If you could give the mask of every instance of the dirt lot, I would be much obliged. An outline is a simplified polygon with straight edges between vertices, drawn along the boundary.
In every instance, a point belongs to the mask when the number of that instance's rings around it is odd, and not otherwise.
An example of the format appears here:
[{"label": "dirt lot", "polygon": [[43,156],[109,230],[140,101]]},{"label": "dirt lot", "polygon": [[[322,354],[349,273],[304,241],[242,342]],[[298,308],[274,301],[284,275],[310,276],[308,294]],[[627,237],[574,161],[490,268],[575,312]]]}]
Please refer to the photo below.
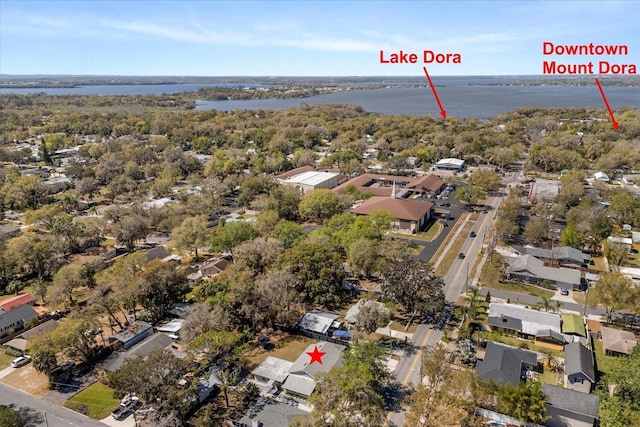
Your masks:
[{"label": "dirt lot", "polygon": [[33,395],[44,395],[47,390],[48,380],[46,375],[37,372],[31,364],[19,368],[15,368],[13,372],[2,378],[0,382],[7,384],[13,387],[24,391]]}]

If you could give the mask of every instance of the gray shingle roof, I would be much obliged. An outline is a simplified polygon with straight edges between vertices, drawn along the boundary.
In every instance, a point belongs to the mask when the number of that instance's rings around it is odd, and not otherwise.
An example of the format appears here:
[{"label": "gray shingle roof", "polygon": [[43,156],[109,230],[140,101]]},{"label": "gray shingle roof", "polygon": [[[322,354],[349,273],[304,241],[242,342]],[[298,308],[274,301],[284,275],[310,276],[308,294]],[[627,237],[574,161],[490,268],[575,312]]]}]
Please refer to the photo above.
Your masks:
[{"label": "gray shingle roof", "polygon": [[543,383],[543,391],[546,397],[548,406],[554,407],[575,414],[585,415],[594,419],[598,419],[599,401],[598,395],[589,394],[566,388],[559,387]]},{"label": "gray shingle roof", "polygon": [[[327,372],[334,366],[342,366],[342,353],[345,347],[343,346],[323,341],[308,346],[301,354],[289,370],[289,375],[283,385],[284,389],[300,395],[309,396],[313,391],[315,387],[314,375],[319,372]],[[316,344],[319,351],[327,353],[322,358],[322,364],[317,363],[310,364],[310,356],[306,353],[314,351]]]},{"label": "gray shingle roof", "polygon": [[17,322],[24,321],[22,322],[26,323],[35,318],[39,318],[37,312],[29,305],[21,305],[7,312],[0,313],[0,329],[4,328]]},{"label": "gray shingle roof", "polygon": [[540,331],[550,329],[561,334],[561,317],[557,314],[529,309],[519,305],[504,303],[490,303],[488,315],[489,319],[503,317],[509,319],[519,319],[522,325],[520,331],[526,334],[535,336]]},{"label": "gray shingle roof", "polygon": [[490,342],[487,345],[484,360],[477,363],[476,368],[480,376],[486,379],[499,383],[518,384],[522,376],[523,363],[534,367],[537,363],[537,357],[536,353]]},{"label": "gray shingle roof", "polygon": [[554,259],[564,259],[574,261],[578,264],[582,264],[583,262],[591,259],[590,255],[584,253],[578,249],[568,246],[561,246],[555,247],[551,250],[547,249],[529,246],[512,246],[519,253],[523,255],[531,255],[537,258]]},{"label": "gray shingle roof", "polygon": [[580,343],[576,342],[565,345],[564,349],[565,351],[565,374],[569,375],[581,373],[593,383],[595,383],[595,374],[593,360],[591,351],[586,347]]},{"label": "gray shingle roof", "polygon": [[543,262],[532,255],[520,255],[522,256],[507,257],[506,261],[508,265],[507,270],[508,274],[524,275],[537,278],[543,280],[548,280],[562,284],[579,285],[580,283],[581,274],[579,270],[564,268],[545,267]]},{"label": "gray shingle roof", "polygon": [[258,401],[249,411],[246,415],[239,420],[239,422],[251,427],[253,420],[258,421],[262,427],[279,427],[289,425],[292,419],[297,416],[308,414],[294,406],[279,402],[262,396]]}]

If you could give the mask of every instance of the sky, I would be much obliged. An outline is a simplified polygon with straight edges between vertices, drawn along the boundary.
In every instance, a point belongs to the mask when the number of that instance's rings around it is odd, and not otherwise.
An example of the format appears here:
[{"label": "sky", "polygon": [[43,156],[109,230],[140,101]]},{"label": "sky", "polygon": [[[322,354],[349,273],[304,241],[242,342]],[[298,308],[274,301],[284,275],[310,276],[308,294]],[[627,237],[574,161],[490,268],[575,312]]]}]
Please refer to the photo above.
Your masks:
[{"label": "sky", "polygon": [[[118,1],[0,0],[0,74],[29,74],[199,76],[420,76],[425,65],[431,75],[542,75],[542,60],[554,60],[565,63],[587,62],[595,58],[544,57],[541,44],[546,41],[561,45],[593,44],[628,45],[629,55],[609,58],[617,63],[640,64],[640,0],[609,1],[384,1],[170,1]],[[462,64],[422,64],[424,50],[460,55]],[[420,62],[416,64],[380,64],[380,50],[387,57],[401,50],[417,54]]]}]

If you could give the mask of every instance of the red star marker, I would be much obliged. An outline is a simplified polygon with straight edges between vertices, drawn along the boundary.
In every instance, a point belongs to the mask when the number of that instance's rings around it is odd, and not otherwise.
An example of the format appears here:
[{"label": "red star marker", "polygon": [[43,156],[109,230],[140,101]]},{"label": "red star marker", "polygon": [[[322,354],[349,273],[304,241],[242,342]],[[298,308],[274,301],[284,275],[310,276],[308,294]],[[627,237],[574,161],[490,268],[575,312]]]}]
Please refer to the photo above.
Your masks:
[{"label": "red star marker", "polygon": [[312,352],[306,352],[310,357],[311,359],[310,364],[312,364],[315,362],[322,364],[322,357],[327,353],[319,351],[317,344]]}]

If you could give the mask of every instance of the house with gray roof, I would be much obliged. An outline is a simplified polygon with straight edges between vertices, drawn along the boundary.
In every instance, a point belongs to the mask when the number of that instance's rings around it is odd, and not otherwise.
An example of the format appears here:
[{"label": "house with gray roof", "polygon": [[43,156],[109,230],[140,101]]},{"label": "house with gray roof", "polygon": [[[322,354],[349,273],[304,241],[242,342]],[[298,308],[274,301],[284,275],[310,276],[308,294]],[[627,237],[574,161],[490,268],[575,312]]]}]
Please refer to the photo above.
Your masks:
[{"label": "house with gray roof", "polygon": [[288,426],[294,418],[300,416],[309,414],[292,403],[283,402],[269,397],[261,397],[251,409],[243,416],[238,420],[227,420],[226,425],[234,427],[277,427]]},{"label": "house with gray roof", "polygon": [[108,339],[110,344],[119,343],[126,349],[129,349],[134,345],[153,333],[153,328],[151,324],[143,321],[135,321],[124,330],[117,334],[110,336]]},{"label": "house with gray roof", "polygon": [[545,416],[551,417],[543,424],[548,427],[591,427],[596,426],[599,418],[599,396],[592,394],[588,394],[568,388],[559,387],[543,383],[543,392],[547,400]]},{"label": "house with gray roof", "polygon": [[4,337],[22,329],[34,319],[39,318],[37,313],[29,304],[24,304],[5,312],[0,312],[0,338]]},{"label": "house with gray roof", "polygon": [[545,266],[543,261],[540,260],[532,255],[527,254],[519,256],[507,257],[505,259],[507,266],[505,273],[507,277],[530,283],[550,282],[561,288],[571,289],[578,288],[581,282],[581,272],[578,270],[560,267],[558,268]]},{"label": "house with gray roof", "polygon": [[537,353],[488,341],[484,359],[477,362],[476,369],[481,378],[500,384],[505,384],[518,385],[520,381],[526,379],[529,372],[538,370]]},{"label": "house with gray roof", "polygon": [[293,362],[271,356],[268,356],[261,364],[252,371],[255,380],[269,387],[275,386],[280,387],[285,381],[293,364]]},{"label": "house with gray roof", "polygon": [[580,343],[576,342],[565,345],[565,353],[564,386],[568,388],[585,393],[590,393],[592,385],[596,383],[592,351]]},{"label": "house with gray roof", "polygon": [[591,256],[582,252],[581,250],[568,246],[559,246],[551,249],[547,249],[530,246],[512,246],[513,249],[521,255],[531,255],[543,261],[550,262],[554,264],[569,265],[587,266],[591,260]]},{"label": "house with gray roof", "polygon": [[298,325],[302,329],[322,334],[326,334],[331,327],[338,328],[339,326],[339,322],[333,323],[340,316],[337,314],[315,310],[311,310],[303,315]]},{"label": "house with gray roof", "polygon": [[530,309],[516,304],[502,303],[490,303],[488,315],[488,324],[493,328],[506,332],[514,333],[523,338],[540,340],[561,345],[563,345],[566,341],[561,328],[561,319],[558,314]]},{"label": "house with gray roof", "polygon": [[[289,374],[282,387],[287,393],[305,398],[308,398],[314,390],[316,385],[314,377],[317,373],[323,372],[327,372],[334,366],[342,366],[342,353],[346,347],[325,341],[322,341],[317,343],[309,345],[301,354],[293,364],[289,370]],[[310,363],[311,359],[308,353],[313,352],[316,346],[320,352],[326,353],[322,357],[322,363]]]}]

